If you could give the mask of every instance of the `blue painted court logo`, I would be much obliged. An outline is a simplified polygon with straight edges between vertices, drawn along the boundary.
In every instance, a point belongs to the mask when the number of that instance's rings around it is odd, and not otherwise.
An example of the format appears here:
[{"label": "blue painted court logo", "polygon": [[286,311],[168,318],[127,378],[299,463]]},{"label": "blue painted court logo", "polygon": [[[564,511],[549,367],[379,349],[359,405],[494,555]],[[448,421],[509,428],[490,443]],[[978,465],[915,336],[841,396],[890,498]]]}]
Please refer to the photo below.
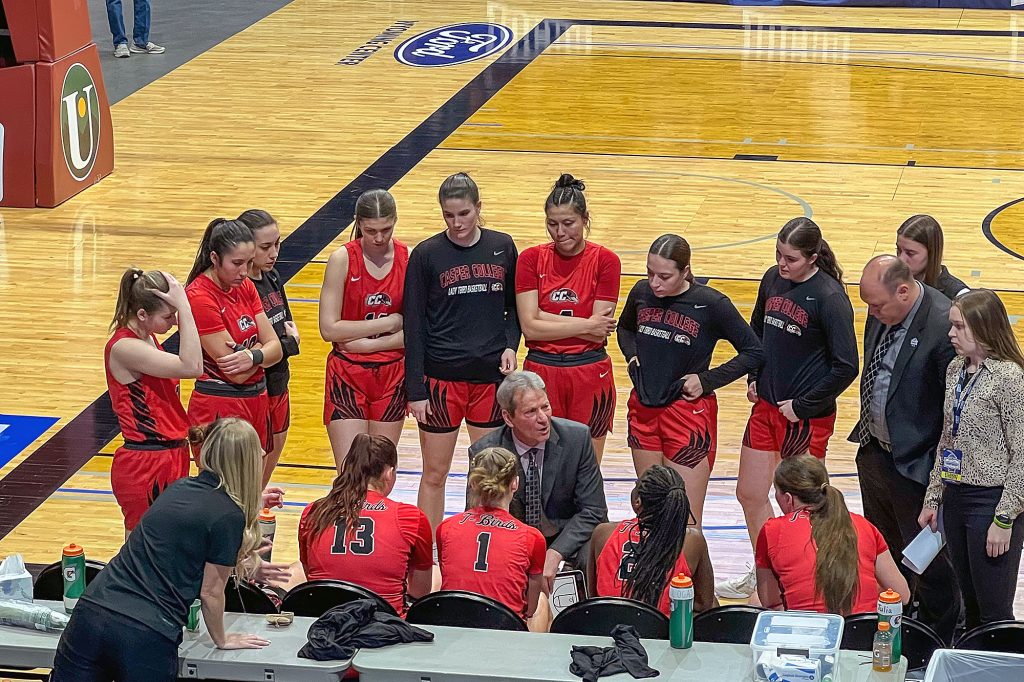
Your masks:
[{"label": "blue painted court logo", "polygon": [[395,51],[395,58],[403,64],[419,67],[439,67],[465,63],[484,58],[501,50],[510,44],[514,36],[510,29],[502,25],[490,23],[463,23],[439,27],[413,37],[401,44]]}]

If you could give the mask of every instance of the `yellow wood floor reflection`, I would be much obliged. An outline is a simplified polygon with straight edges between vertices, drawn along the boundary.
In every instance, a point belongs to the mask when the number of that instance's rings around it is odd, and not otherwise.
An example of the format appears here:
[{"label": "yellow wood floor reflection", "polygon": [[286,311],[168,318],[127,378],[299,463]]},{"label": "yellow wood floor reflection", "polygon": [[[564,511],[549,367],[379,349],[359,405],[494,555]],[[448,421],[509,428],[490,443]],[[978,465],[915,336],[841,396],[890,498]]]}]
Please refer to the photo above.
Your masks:
[{"label": "yellow wood floor reflection", "polygon": [[[945,227],[948,267],[970,285],[998,288],[1022,335],[1024,255],[1024,210],[1009,204],[1024,196],[1024,132],[1018,107],[1024,96],[1024,57],[1015,14],[994,11],[791,8],[745,9],[706,4],[538,0],[474,3],[353,3],[342,12],[329,0],[298,0],[114,106],[117,171],[103,182],[54,210],[0,210],[0,413],[58,416],[57,425],[0,471],[5,475],[103,392],[102,351],[120,272],[129,264],[168,269],[183,279],[207,220],[258,206],[272,211],[287,234],[493,62],[495,57],[440,70],[402,66],[387,47],[356,67],[338,66],[335,62],[397,20],[416,20],[410,34],[456,21],[492,21],[510,26],[518,39],[546,16],[628,22],[685,22],[685,26],[575,25],[395,184],[400,238],[412,244],[443,227],[436,205],[436,187],[447,174],[464,169],[478,179],[488,225],[512,234],[521,249],[545,239],[542,209],[547,190],[562,171],[587,181],[594,240],[614,249],[624,261],[623,295],[644,270],[646,248],[662,232],[682,233],[694,246],[694,271],[730,295],[748,317],[759,279],[774,259],[773,235],[788,218],[810,214],[821,225],[844,267],[860,330],[865,312],[855,289],[860,267],[872,255],[893,251],[896,226],[910,214],[931,213]],[[292,361],[292,430],[275,482],[287,488],[291,505],[279,515],[277,557],[296,557],[294,532],[301,505],[322,495],[332,478],[331,455],[321,419],[326,346],[317,336],[316,311],[326,254],[344,240],[340,238],[289,282],[288,291],[302,337],[302,354]],[[120,546],[121,517],[108,488],[113,442],[0,543],[0,556],[21,551],[29,562],[50,563],[71,540],[84,544],[92,557],[106,559]],[[740,437],[749,408],[740,387],[729,386],[720,393],[720,449],[705,515],[718,573],[737,573],[751,557],[733,491]],[[613,342],[619,403],[603,466],[613,516],[625,516],[632,468],[624,438],[628,380]],[[859,400],[853,388],[843,396],[828,462],[856,508],[859,504],[849,433]],[[413,500],[420,467],[415,429],[410,421],[402,437],[399,496]],[[465,478],[451,478],[449,508],[454,511]],[[928,35],[932,29],[988,33]],[[464,472],[465,458],[457,455],[454,473]]]}]

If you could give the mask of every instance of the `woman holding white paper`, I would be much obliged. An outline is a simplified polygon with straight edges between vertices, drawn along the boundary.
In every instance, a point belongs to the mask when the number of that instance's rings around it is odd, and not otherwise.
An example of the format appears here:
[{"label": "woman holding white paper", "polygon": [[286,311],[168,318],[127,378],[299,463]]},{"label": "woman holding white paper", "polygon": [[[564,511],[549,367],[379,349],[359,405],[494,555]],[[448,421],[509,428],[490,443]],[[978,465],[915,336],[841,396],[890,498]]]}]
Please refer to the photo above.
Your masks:
[{"label": "woman holding white paper", "polygon": [[1024,523],[1017,522],[1024,507],[1024,356],[1015,338],[1002,302],[992,290],[976,289],[955,299],[949,313],[951,326],[949,336],[957,354],[947,369],[944,426],[919,522],[936,530],[939,504],[943,504],[943,522],[948,550],[963,593],[968,629],[996,620],[1013,619],[1013,603],[1024,537]]}]

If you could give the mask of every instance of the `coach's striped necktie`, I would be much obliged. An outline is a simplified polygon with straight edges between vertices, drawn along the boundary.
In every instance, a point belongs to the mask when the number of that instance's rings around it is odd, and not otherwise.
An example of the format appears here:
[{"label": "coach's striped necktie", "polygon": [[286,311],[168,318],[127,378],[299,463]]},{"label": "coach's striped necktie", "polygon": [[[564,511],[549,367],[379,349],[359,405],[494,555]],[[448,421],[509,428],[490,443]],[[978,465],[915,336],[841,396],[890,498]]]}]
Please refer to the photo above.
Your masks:
[{"label": "coach's striped necktie", "polygon": [[899,325],[891,325],[880,340],[864,373],[862,385],[860,430],[858,436],[859,445],[863,446],[867,444],[871,436],[869,426],[872,420],[871,401],[875,382],[881,368],[883,359],[895,340],[896,332],[902,327]]},{"label": "coach's striped necktie", "polygon": [[525,454],[527,458],[527,464],[525,474],[524,496],[525,500],[525,523],[538,529],[541,524],[542,511],[539,469],[536,462],[537,448],[531,448]]}]

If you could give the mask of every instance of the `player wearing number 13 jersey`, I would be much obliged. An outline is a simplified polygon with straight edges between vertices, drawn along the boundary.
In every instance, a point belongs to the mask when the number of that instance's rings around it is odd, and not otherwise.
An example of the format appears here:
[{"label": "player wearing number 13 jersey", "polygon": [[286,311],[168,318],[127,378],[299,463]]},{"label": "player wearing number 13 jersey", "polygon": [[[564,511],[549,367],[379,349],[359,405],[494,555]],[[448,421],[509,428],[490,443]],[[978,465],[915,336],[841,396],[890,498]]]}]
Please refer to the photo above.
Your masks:
[{"label": "player wearing number 13 jersey", "polygon": [[364,191],[355,204],[354,238],[333,254],[328,261],[320,298],[319,321],[322,338],[334,345],[328,358],[325,387],[324,420],[339,471],[356,433],[381,434],[398,443],[407,409],[405,384],[403,315],[404,283],[409,256],[408,247],[392,237],[398,216],[394,197],[384,189]]},{"label": "player wearing number 13 jersey", "polygon": [[473,507],[442,522],[437,529],[438,560],[442,577],[442,590],[466,590],[496,599],[524,618],[533,617],[542,585],[546,548],[545,540],[540,531],[513,517],[509,511],[509,505],[519,484],[515,455],[503,448],[485,448],[474,457],[469,475],[469,487]]},{"label": "player wearing number 13 jersey", "polygon": [[394,443],[382,435],[358,434],[330,493],[306,507],[300,520],[298,534],[300,558],[307,580],[338,579],[355,583],[373,591],[389,602],[399,615],[405,613],[405,597],[419,597],[430,591],[433,561],[431,528],[424,514],[414,506],[393,500],[388,497],[394,486],[398,456]]},{"label": "player wearing number 13 jersey", "polygon": [[590,229],[590,215],[587,209],[583,182],[568,174],[562,174],[545,202],[547,230],[552,242],[529,248],[520,255],[516,273],[516,298],[519,317],[529,351],[523,368],[535,372],[544,380],[554,416],[579,422],[589,426],[596,455],[600,463],[607,433],[611,432],[616,402],[611,362],[605,349],[608,335],[615,329],[614,312],[619,293],[621,267],[619,259],[613,252],[586,239]]}]

